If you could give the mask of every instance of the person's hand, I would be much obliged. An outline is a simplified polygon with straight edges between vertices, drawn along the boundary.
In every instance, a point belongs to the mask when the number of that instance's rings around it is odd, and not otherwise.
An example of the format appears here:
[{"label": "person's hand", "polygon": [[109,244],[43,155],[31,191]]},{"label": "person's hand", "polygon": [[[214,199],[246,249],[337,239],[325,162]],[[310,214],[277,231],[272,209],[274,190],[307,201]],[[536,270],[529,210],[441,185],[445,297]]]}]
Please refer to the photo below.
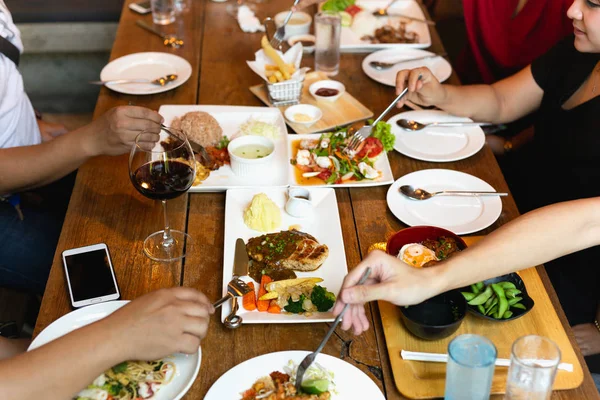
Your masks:
[{"label": "person's hand", "polygon": [[130,151],[139,133],[143,131],[149,132],[142,139],[143,144],[150,149],[159,138],[160,128],[163,118],[156,112],[146,108],[133,106],[122,106],[111,109],[87,127],[88,139],[86,146],[88,153],[92,155],[119,155]]},{"label": "person's hand", "polygon": [[397,73],[396,80],[396,92],[398,96],[408,85],[409,92],[397,104],[397,108],[402,108],[407,100],[423,106],[433,106],[439,104],[443,100],[446,95],[444,87],[427,67],[421,67],[410,70],[402,70]]},{"label": "person's hand", "polygon": [[572,328],[577,342],[584,356],[589,356],[597,354],[600,354],[600,332],[593,323],[583,324],[577,325]]},{"label": "person's hand", "polygon": [[151,360],[158,359],[177,352],[192,354],[198,351],[201,339],[205,338],[209,322],[209,315],[214,313],[214,308],[205,295],[191,288],[177,287],[176,288],[162,289],[145,295],[137,299],[110,315],[99,323],[123,353],[123,359],[142,360]]},{"label": "person's hand", "polygon": [[314,4],[317,4],[326,0],[300,0],[298,4],[291,9],[294,11],[294,12],[308,7]]},{"label": "person's hand", "polygon": [[[345,277],[341,290],[333,310],[334,315],[338,315],[346,304],[351,304],[344,316],[341,326],[344,331],[353,328],[354,334],[358,335],[370,327],[365,313],[364,304],[374,300],[384,300],[397,305],[410,305],[417,304],[441,292],[440,288],[436,288],[436,280],[432,278],[435,273],[435,268],[415,268],[410,266],[398,259],[383,252],[374,250]],[[371,268],[371,275],[362,286],[356,286],[367,267]]]},{"label": "person's hand", "polygon": [[53,139],[58,136],[62,135],[68,132],[68,129],[64,125],[60,124],[52,123],[48,122],[38,119],[37,121],[43,142],[47,142]]}]

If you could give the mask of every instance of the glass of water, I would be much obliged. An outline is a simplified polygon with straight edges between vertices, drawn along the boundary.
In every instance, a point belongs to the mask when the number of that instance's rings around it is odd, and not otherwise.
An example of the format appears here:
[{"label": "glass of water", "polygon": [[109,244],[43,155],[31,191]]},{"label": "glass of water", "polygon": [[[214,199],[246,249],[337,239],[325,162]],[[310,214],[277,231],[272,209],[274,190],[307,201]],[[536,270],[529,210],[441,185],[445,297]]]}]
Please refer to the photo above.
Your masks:
[{"label": "glass of water", "polygon": [[511,362],[508,373],[506,392],[506,399],[516,400],[520,399],[537,400],[543,400],[550,399],[552,392],[552,388],[557,369],[561,356],[560,350],[554,342],[547,338],[535,335],[528,335],[518,339],[513,343],[511,355]]},{"label": "glass of water", "polygon": [[451,341],[448,347],[448,360],[446,372],[445,399],[450,400],[488,400],[490,396],[491,385],[494,372],[497,351],[493,343],[484,337],[478,335],[468,334],[458,336]]},{"label": "glass of water", "polygon": [[316,15],[314,19],[315,25],[315,34],[316,38],[315,49],[315,70],[323,72],[329,76],[334,76],[339,72],[340,54],[341,18],[339,13],[324,11]]},{"label": "glass of water", "polygon": [[151,6],[152,12],[153,22],[158,25],[167,25],[173,23],[175,20],[175,0],[151,0]]}]

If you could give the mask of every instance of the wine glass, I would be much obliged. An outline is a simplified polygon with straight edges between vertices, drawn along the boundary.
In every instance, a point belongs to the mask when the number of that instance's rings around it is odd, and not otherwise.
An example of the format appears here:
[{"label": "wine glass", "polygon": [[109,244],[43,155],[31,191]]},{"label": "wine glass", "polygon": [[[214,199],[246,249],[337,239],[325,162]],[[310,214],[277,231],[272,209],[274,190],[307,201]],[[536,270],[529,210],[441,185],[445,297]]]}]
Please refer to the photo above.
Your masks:
[{"label": "wine glass", "polygon": [[164,211],[165,228],[148,236],[144,242],[144,253],[154,261],[171,261],[183,258],[186,254],[186,241],[191,242],[190,236],[184,232],[170,229],[167,212],[167,200],[175,198],[185,193],[192,185],[196,175],[194,153],[185,134],[181,131],[170,128],[162,128],[159,142],[153,142],[151,138],[155,138],[157,134],[149,132],[143,132],[138,135],[130,153],[129,162],[129,175],[134,186],[142,195],[155,200],[161,200]]}]

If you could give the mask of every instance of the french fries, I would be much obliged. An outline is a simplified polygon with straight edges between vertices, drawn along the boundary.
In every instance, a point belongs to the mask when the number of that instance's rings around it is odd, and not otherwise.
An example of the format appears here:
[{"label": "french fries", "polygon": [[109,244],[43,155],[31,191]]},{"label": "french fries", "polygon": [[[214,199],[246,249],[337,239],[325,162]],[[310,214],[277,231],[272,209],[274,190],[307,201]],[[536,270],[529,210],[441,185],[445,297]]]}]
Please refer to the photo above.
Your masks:
[{"label": "french fries", "polygon": [[276,65],[265,65],[265,73],[270,83],[275,83],[288,81],[296,70],[295,65],[285,63],[278,53],[270,44],[265,35],[261,41],[261,45],[265,53]]},{"label": "french fries", "polygon": [[294,279],[290,279],[272,282],[267,284],[266,287],[267,293],[259,297],[259,300],[268,300],[280,298],[280,297],[285,298],[289,297],[293,292],[300,293],[311,290],[317,283],[323,282],[323,278],[298,278]]}]

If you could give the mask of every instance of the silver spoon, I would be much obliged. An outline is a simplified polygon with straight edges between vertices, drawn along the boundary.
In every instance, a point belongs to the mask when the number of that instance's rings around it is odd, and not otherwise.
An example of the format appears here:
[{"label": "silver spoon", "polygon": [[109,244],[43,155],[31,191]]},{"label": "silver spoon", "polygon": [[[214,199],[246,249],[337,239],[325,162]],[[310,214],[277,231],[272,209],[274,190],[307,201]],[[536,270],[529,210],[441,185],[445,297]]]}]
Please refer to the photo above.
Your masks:
[{"label": "silver spoon", "polygon": [[435,127],[440,126],[445,127],[468,126],[487,126],[492,125],[491,123],[481,122],[462,122],[458,121],[452,122],[440,122],[422,123],[417,121],[404,119],[400,119],[395,122],[398,126],[405,130],[412,131],[416,131],[424,129],[429,126],[430,127]]},{"label": "silver spoon", "polygon": [[174,35],[166,34],[155,28],[147,24],[141,20],[137,20],[136,23],[138,26],[150,32],[155,34],[163,39],[163,43],[165,46],[169,46],[173,48],[181,48],[184,44],[184,40]]},{"label": "silver spoon", "polygon": [[377,17],[394,16],[401,17],[412,21],[424,23],[428,25],[436,25],[435,21],[421,19],[397,13],[389,14],[388,9],[399,0],[392,0],[386,7],[375,10],[372,14]]},{"label": "silver spoon", "polygon": [[410,185],[404,185],[399,188],[400,193],[413,200],[426,200],[438,195],[443,196],[464,196],[468,197],[491,196],[507,196],[508,193],[485,191],[447,191],[429,192],[423,189],[419,188],[414,188]]},{"label": "silver spoon", "polygon": [[160,86],[164,86],[171,82],[175,81],[179,76],[175,74],[170,74],[153,80],[147,79],[121,79],[117,80],[95,81],[90,81],[89,84],[99,85],[116,84],[139,83],[150,83],[154,85]]},{"label": "silver spoon", "polygon": [[368,64],[373,68],[380,71],[389,69],[396,65],[404,63],[429,59],[439,57],[445,57],[448,53],[439,53],[441,54],[436,54],[419,57],[410,59],[406,59],[395,62],[394,63],[377,61],[372,61]]}]

